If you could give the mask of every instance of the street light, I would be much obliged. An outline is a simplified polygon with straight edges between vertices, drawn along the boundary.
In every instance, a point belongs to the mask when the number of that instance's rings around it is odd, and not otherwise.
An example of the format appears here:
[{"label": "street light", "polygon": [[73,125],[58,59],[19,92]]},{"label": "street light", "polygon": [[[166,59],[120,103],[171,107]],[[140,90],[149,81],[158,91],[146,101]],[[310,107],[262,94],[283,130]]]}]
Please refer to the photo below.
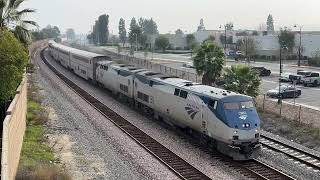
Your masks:
[{"label": "street light", "polygon": [[[227,43],[227,24],[225,24],[224,26],[225,30],[224,28],[225,34],[225,38],[224,36],[225,40],[224,45],[224,51],[226,55]],[[220,29],[223,27],[220,25],[219,29]],[[231,25],[231,28],[233,28],[233,25]]]},{"label": "street light", "polygon": [[284,45],[285,46],[280,45],[280,55],[279,59],[280,69],[279,86],[278,98],[278,102],[280,105],[282,101],[281,92],[281,77],[283,69],[282,68],[282,50],[288,50],[288,47]]},{"label": "street light", "polygon": [[[300,31],[299,32],[300,36],[299,40],[300,38],[299,43],[298,58],[298,65],[300,68],[301,62],[301,46],[302,32],[302,26],[299,26],[299,29]],[[295,28],[298,27],[298,26],[296,23],[294,26]]]}]

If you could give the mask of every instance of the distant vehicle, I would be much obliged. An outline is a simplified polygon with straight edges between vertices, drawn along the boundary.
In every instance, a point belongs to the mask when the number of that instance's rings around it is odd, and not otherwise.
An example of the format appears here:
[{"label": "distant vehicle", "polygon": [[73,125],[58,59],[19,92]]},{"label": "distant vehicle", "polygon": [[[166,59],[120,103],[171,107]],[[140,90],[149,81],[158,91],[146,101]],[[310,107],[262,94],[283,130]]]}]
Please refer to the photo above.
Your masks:
[{"label": "distant vehicle", "polygon": [[312,72],[311,74],[302,78],[302,82],[304,86],[310,86],[308,85],[317,86],[320,84],[320,74],[316,72]]},{"label": "distant vehicle", "polygon": [[264,67],[253,67],[251,68],[259,74],[259,76],[270,76],[271,75],[271,71],[267,69]]},{"label": "distant vehicle", "polygon": [[289,75],[289,78],[291,83],[296,82],[296,84],[300,84],[303,82],[301,80],[302,76],[300,75],[296,75],[293,74]]},{"label": "distant vehicle", "polygon": [[236,55],[239,56],[243,55],[242,54],[242,52],[240,51],[236,51]]},{"label": "distant vehicle", "polygon": [[289,73],[282,73],[279,79],[281,82],[292,82],[292,79],[291,81],[290,76],[293,74]]},{"label": "distant vehicle", "polygon": [[299,97],[301,94],[301,89],[295,88],[293,86],[289,85],[283,85],[281,86],[280,87],[280,95],[279,92],[279,87],[277,87],[274,89],[270,90],[267,92],[267,96],[271,97],[272,98],[276,98],[280,97],[281,99],[286,98],[290,98]]},{"label": "distant vehicle", "polygon": [[186,68],[195,68],[193,65],[193,63],[184,63],[182,66]]},{"label": "distant vehicle", "polygon": [[306,76],[310,75],[312,73],[309,71],[301,70],[297,70],[297,75]]}]

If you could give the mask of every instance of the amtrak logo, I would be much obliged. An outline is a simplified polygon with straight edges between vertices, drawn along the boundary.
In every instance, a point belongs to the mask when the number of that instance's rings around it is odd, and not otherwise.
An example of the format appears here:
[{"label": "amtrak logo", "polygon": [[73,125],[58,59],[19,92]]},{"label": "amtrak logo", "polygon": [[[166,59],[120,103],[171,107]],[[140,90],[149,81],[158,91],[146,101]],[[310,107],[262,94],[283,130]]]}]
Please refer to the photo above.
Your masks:
[{"label": "amtrak logo", "polygon": [[247,118],[248,117],[246,112],[240,112],[238,113],[239,115],[239,119],[246,120]]},{"label": "amtrak logo", "polygon": [[192,120],[193,119],[194,119],[195,116],[198,112],[199,114],[199,111],[194,109],[190,107],[185,107],[185,109]]}]

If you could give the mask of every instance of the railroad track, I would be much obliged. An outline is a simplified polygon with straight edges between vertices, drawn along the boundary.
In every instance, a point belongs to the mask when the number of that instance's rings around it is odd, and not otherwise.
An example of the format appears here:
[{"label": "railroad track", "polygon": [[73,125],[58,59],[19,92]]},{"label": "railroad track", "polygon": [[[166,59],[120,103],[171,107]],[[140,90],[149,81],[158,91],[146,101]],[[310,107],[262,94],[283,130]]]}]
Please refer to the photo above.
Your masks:
[{"label": "railroad track", "polygon": [[[43,49],[40,54],[41,58],[48,67],[62,80],[81,97],[118,127],[125,133],[129,136],[156,158],[165,165],[173,172],[178,175],[182,179],[191,180],[195,179],[206,180],[210,180],[210,178],[187,162],[145,133],[109,108],[94,97],[82,89],[57,70],[57,69],[48,62],[45,57],[44,54],[45,49]],[[224,164],[231,168],[233,168],[242,174],[246,177],[253,179],[266,179],[270,180],[287,179],[294,179],[289,176],[259,161],[255,160],[243,162],[238,162],[225,157],[218,152],[210,151],[211,157],[215,157],[217,160],[221,160]],[[203,150],[208,153],[207,148]]]},{"label": "railroad track", "polygon": [[276,151],[284,154],[290,158],[291,160],[295,160],[301,163],[306,165],[308,169],[311,169],[312,168],[314,172],[319,172],[320,170],[320,157],[307,152],[292,146],[279,141],[265,136],[261,135],[261,139],[260,141],[263,146],[274,151]]}]

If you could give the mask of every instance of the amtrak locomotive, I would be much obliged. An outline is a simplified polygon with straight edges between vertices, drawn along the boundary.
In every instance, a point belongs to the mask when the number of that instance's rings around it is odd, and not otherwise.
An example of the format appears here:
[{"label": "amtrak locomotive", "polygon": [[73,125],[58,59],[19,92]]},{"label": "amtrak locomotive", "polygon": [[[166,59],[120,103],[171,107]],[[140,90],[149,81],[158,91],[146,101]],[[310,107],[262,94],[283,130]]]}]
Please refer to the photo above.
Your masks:
[{"label": "amtrak locomotive", "polygon": [[259,141],[260,120],[251,97],[209,86],[199,84],[175,77],[165,75],[129,65],[115,64],[109,57],[93,53],[82,51],[61,45],[50,40],[49,46],[49,50],[52,57],[64,66],[83,78],[110,90],[116,95],[126,99],[134,105],[147,113],[151,114],[157,119],[163,120],[170,124],[180,127],[201,135],[201,140],[214,147],[219,151],[231,157],[236,160],[245,160],[257,157],[261,148]]}]

